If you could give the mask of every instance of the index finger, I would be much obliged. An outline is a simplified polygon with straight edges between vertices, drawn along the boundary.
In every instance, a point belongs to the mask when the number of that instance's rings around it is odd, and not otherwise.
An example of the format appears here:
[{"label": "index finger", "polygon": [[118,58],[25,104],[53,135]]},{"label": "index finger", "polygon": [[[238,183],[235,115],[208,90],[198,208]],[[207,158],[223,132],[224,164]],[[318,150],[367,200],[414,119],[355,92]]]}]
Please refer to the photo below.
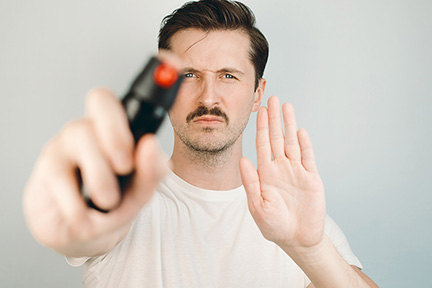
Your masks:
[{"label": "index finger", "polygon": [[257,161],[258,167],[261,167],[268,162],[272,160],[272,153],[270,144],[269,131],[269,122],[267,108],[265,107],[261,107],[258,112],[257,119],[257,128],[256,141],[257,157]]},{"label": "index finger", "polygon": [[121,103],[112,92],[104,88],[95,88],[90,91],[87,96],[86,109],[86,114],[92,121],[97,138],[98,143],[104,154],[107,158],[113,170],[118,174],[128,174],[133,168],[134,139],[129,127],[127,116]]}]

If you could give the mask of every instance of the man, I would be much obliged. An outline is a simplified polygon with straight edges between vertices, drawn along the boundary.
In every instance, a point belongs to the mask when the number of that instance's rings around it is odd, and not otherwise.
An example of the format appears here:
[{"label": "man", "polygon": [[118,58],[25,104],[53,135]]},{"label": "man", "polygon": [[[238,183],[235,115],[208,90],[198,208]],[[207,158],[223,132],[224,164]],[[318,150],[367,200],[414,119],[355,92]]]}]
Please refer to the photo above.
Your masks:
[{"label": "man", "polygon": [[[259,108],[266,82],[262,77],[268,53],[267,41],[255,26],[252,12],[241,3],[226,1],[201,1],[186,4],[166,18],[159,37],[159,48],[169,50],[182,59],[181,69],[185,78],[175,104],[169,114],[175,132],[174,148],[171,160],[171,171],[159,182],[165,168],[153,136],[145,135],[135,149],[124,111],[116,98],[106,89],[96,89],[89,92],[86,117],[68,124],[44,149],[26,188],[24,208],[30,230],[40,242],[67,256],[70,264],[85,267],[84,284],[89,287],[377,287],[359,268],[360,264],[336,224],[326,215],[323,185],[318,174],[311,143],[305,130],[297,130],[293,108],[289,103],[282,106],[283,121],[278,98],[270,97],[267,107]],[[251,112],[257,112],[257,148],[258,170],[242,155],[242,134]],[[81,169],[83,180],[97,206],[112,211],[104,214],[86,207],[81,197],[75,173],[77,166]],[[133,168],[136,172],[132,184],[121,200],[115,174],[128,174]]]}]

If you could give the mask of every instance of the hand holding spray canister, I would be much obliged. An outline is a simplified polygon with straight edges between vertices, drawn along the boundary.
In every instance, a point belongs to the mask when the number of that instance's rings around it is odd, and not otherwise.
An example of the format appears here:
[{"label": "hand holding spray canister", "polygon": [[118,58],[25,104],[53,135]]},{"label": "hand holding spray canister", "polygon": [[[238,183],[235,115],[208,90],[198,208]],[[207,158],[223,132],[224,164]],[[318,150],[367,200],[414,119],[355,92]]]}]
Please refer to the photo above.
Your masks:
[{"label": "hand holding spray canister", "polygon": [[[142,72],[136,77],[129,90],[122,100],[122,104],[125,109],[131,131],[134,137],[136,144],[141,137],[147,133],[156,133],[169,109],[170,109],[174,102],[182,81],[183,76],[178,73],[177,69],[153,56],[147,64]],[[120,188],[123,194],[135,172],[125,175],[119,175],[118,178]],[[103,213],[106,213],[110,211],[101,209],[95,205],[86,191],[85,187],[82,185],[82,190],[83,196],[88,206]],[[78,177],[81,183],[83,183],[78,169]]]}]

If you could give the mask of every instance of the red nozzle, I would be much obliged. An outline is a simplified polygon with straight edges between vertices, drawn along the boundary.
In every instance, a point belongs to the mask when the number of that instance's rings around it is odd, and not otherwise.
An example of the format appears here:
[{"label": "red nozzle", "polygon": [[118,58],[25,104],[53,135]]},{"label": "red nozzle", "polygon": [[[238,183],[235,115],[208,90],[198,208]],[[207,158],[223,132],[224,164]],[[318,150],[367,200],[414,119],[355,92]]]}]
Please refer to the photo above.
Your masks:
[{"label": "red nozzle", "polygon": [[173,67],[163,63],[162,63],[154,69],[154,79],[156,83],[160,86],[164,88],[169,88],[176,82],[178,78],[178,74],[176,69]]}]

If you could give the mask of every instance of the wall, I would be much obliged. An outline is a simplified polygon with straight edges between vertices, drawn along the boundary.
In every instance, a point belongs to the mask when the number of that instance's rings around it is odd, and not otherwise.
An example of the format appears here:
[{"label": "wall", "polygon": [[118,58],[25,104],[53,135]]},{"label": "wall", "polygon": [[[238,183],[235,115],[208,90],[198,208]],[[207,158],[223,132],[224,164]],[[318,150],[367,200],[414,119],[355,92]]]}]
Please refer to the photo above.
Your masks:
[{"label": "wall", "polygon": [[[365,266],[364,271],[383,287],[432,287],[429,275],[432,234],[431,151],[432,141],[431,90],[432,2],[417,0],[312,1],[252,0],[245,2],[256,12],[259,27],[267,35],[271,48],[269,63],[265,75],[268,81],[265,100],[273,93],[294,104],[299,125],[307,129],[312,137],[320,171],[326,187],[327,211],[345,231],[354,251]],[[0,254],[0,286],[5,287],[80,287],[80,269],[68,267],[61,256],[37,244],[28,232],[22,215],[21,202],[22,191],[41,148],[65,123],[83,114],[85,93],[94,86],[108,86],[119,95],[123,93],[148,56],[156,51],[157,32],[161,18],[180,5],[182,1],[115,1],[35,1],[0,1],[0,88],[1,94],[0,117],[1,132],[0,166],[2,189],[0,205],[2,236]],[[245,133],[245,154],[254,160],[254,114]],[[172,133],[166,122],[160,137],[164,149],[170,154]]]}]

